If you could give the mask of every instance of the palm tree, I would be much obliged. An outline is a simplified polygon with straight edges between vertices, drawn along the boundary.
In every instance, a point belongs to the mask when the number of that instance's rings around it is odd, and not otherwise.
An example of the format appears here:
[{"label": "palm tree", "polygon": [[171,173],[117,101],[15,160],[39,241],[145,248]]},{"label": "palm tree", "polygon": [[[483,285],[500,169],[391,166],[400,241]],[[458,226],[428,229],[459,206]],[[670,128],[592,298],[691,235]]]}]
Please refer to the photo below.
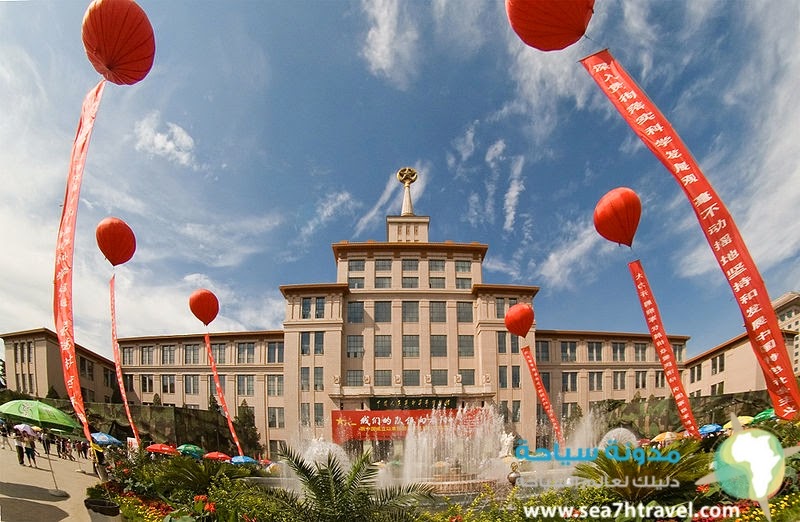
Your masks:
[{"label": "palm tree", "polygon": [[269,488],[266,493],[283,507],[292,520],[307,522],[354,522],[413,521],[416,517],[416,508],[421,501],[432,499],[432,490],[428,485],[412,484],[379,489],[375,483],[379,469],[371,460],[369,451],[356,458],[349,470],[345,470],[334,454],[329,453],[325,463],[308,462],[289,447],[281,451],[281,456],[298,477],[303,489],[302,495],[279,488]]}]

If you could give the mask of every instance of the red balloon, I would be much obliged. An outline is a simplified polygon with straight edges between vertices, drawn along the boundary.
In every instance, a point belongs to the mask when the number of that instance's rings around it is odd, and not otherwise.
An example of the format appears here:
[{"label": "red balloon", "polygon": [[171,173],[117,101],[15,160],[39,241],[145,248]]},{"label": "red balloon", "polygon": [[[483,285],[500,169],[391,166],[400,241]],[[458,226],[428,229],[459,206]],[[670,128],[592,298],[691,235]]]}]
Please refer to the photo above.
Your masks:
[{"label": "red balloon", "polygon": [[136,248],[136,241],[134,233],[128,225],[123,221],[115,217],[107,217],[100,222],[96,228],[96,239],[98,246],[108,261],[114,266],[122,264],[131,259],[135,252]]},{"label": "red balloon", "polygon": [[527,45],[543,51],[561,50],[578,41],[585,33],[593,12],[594,0],[506,0],[506,9],[510,24],[515,32]]},{"label": "red balloon", "polygon": [[528,333],[534,321],[534,311],[530,305],[523,303],[519,303],[509,308],[505,316],[505,324],[508,331],[521,337],[525,337]]},{"label": "red balloon", "polygon": [[151,69],[155,53],[155,40],[152,27],[143,9],[132,0],[94,0],[89,6],[84,16],[82,28],[82,37],[87,56],[96,70],[109,81],[121,85],[132,85],[143,79]]},{"label": "red balloon", "polygon": [[631,246],[638,226],[641,214],[641,203],[639,197],[632,189],[625,187],[620,187],[610,191],[600,199],[595,209],[593,218],[595,227],[599,234],[610,241]]},{"label": "red balloon", "polygon": [[189,306],[193,314],[207,326],[215,319],[219,311],[219,302],[216,296],[210,290],[204,289],[198,289],[189,296]]}]

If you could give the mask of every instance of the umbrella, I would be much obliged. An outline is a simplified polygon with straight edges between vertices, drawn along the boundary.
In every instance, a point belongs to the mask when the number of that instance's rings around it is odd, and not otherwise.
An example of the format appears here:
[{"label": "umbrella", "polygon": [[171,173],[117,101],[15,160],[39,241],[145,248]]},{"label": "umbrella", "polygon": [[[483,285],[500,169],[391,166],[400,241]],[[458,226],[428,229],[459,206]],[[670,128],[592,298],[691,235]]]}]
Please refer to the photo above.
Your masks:
[{"label": "umbrella", "polygon": [[45,428],[58,428],[71,430],[79,427],[78,423],[69,415],[56,408],[41,402],[33,400],[13,400],[0,405],[0,414],[17,419],[34,423]]},{"label": "umbrella", "polygon": [[31,436],[35,436],[35,434],[31,426],[27,424],[18,424],[13,427],[13,429],[27,434]]},{"label": "umbrella", "polygon": [[757,414],[753,417],[753,422],[760,422],[766,420],[772,419],[776,417],[774,408],[769,408]]},{"label": "umbrella", "polygon": [[147,446],[146,451],[153,453],[158,453],[168,455],[179,455],[180,453],[176,448],[162,443],[150,444],[152,445]]},{"label": "umbrella", "polygon": [[[754,418],[755,417],[747,416],[739,416],[738,419],[739,422],[742,426],[747,425],[753,422]],[[723,429],[731,429],[732,427],[732,422],[730,421],[723,425]]]},{"label": "umbrella", "polygon": [[231,460],[232,465],[233,464],[257,464],[258,462],[257,460],[251,457],[247,456],[234,456]]},{"label": "umbrella", "polygon": [[673,441],[678,439],[678,434],[674,432],[668,432],[664,432],[657,435],[651,439],[651,442],[668,442]]},{"label": "umbrella", "polygon": [[724,428],[718,424],[707,424],[702,426],[698,430],[701,436],[703,436],[719,432]]},{"label": "umbrella", "polygon": [[190,456],[196,458],[202,458],[205,452],[203,448],[193,444],[183,444],[177,447],[177,449],[181,454]]},{"label": "umbrella", "polygon": [[102,432],[94,432],[96,433],[91,433],[91,437],[96,444],[100,446],[106,446],[113,445],[122,446],[123,444],[121,441],[110,435],[106,433]]},{"label": "umbrella", "polygon": [[223,461],[227,461],[232,460],[230,456],[226,454],[221,452],[215,451],[216,452],[211,452],[204,455],[203,458],[213,460]]}]

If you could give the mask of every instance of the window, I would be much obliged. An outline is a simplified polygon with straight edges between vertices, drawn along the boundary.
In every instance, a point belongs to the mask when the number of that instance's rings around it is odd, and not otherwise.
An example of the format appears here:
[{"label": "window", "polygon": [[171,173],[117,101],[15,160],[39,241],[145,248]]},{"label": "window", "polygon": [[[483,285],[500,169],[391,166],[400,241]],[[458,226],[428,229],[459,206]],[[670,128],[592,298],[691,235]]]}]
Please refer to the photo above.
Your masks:
[{"label": "window", "polygon": [[300,355],[310,355],[310,332],[300,332]]},{"label": "window", "polygon": [[320,427],[324,427],[324,407],[323,403],[314,403],[314,418],[315,426]]},{"label": "window", "polygon": [[301,319],[309,319],[311,316],[311,298],[305,297],[301,301]]},{"label": "window", "polygon": [[614,390],[624,390],[626,386],[626,371],[614,371],[613,374],[613,386],[612,386]]},{"label": "window", "polygon": [[521,400],[512,400],[512,413],[511,418],[512,422],[519,422],[521,417]]},{"label": "window", "polygon": [[702,379],[702,368],[701,364],[699,364],[690,368],[689,367],[690,377],[690,383],[693,383]]},{"label": "window", "polygon": [[167,394],[175,394],[175,375],[161,375],[161,389],[162,393]]},{"label": "window", "polygon": [[300,391],[310,391],[310,367],[300,367]]},{"label": "window", "polygon": [[681,362],[684,360],[685,346],[682,344],[674,344],[672,345],[676,360],[677,362]]},{"label": "window", "polygon": [[441,289],[445,288],[445,284],[446,282],[444,277],[429,277],[429,287],[433,289]]},{"label": "window", "polygon": [[320,331],[316,331],[318,332],[314,332],[314,355],[324,355],[324,332]]},{"label": "window", "polygon": [[447,357],[447,335],[430,335],[430,345],[431,357]]},{"label": "window", "polygon": [[431,371],[431,384],[435,386],[448,386],[448,369],[435,369]]},{"label": "window", "polygon": [[325,297],[315,297],[315,319],[321,319],[325,317]]},{"label": "window", "polygon": [[475,385],[475,369],[459,369],[459,373],[461,377],[461,385]]},{"label": "window", "polygon": [[391,357],[391,335],[375,335],[375,348],[374,346],[375,357]]},{"label": "window", "polygon": [[268,419],[268,428],[285,428],[284,407],[267,407]]},{"label": "window", "polygon": [[511,368],[511,384],[512,388],[520,388],[521,382],[520,370],[520,366],[514,364]]},{"label": "window", "polygon": [[505,300],[499,297],[495,299],[495,306],[496,318],[501,319],[505,317]]},{"label": "window", "polygon": [[152,393],[154,390],[154,380],[152,374],[142,374],[141,377],[141,391],[144,393]]},{"label": "window", "polygon": [[540,375],[541,380],[544,388],[549,394],[550,392],[550,372],[541,372]]},{"label": "window", "polygon": [[384,289],[391,288],[391,281],[392,283],[391,277],[381,276],[375,276],[375,288]]},{"label": "window", "polygon": [[646,388],[646,377],[647,371],[635,371],[635,389],[642,389]]},{"label": "window", "polygon": [[348,287],[351,289],[359,289],[364,288],[364,277],[348,277]]},{"label": "window", "polygon": [[572,341],[561,341],[561,362],[575,362],[577,358],[577,353],[576,342]]},{"label": "window", "polygon": [[301,426],[307,427],[311,425],[310,412],[310,403],[300,403],[300,418]]},{"label": "window", "polygon": [[95,379],[93,371],[94,363],[90,360],[79,356],[79,360],[80,374],[81,377],[86,377],[91,380]]},{"label": "window", "polygon": [[472,281],[471,278],[456,278],[456,288],[459,289],[471,289],[472,285]]},{"label": "window", "polygon": [[474,337],[471,335],[458,335],[458,355],[462,357],[470,357],[474,356]]},{"label": "window", "polygon": [[184,364],[200,364],[200,347],[196,343],[191,345],[184,345]]},{"label": "window", "polygon": [[[208,376],[208,379],[210,394],[218,395],[214,378],[213,374]],[[226,392],[225,391],[226,377],[225,375],[218,375],[220,386],[222,393]]]},{"label": "window", "polygon": [[403,357],[419,357],[419,335],[402,335],[402,353]]},{"label": "window", "polygon": [[134,351],[132,347],[122,347],[122,365],[134,365]]},{"label": "window", "polygon": [[546,362],[550,361],[550,342],[546,340],[542,341],[536,341],[535,348],[535,358],[537,362]]},{"label": "window", "polygon": [[274,342],[268,342],[267,349],[267,363],[284,363],[284,343],[282,342],[272,341]]},{"label": "window", "polygon": [[375,272],[382,272],[391,271],[392,265],[392,258],[375,258]]},{"label": "window", "polygon": [[314,367],[314,391],[324,391],[324,367]]},{"label": "window", "polygon": [[126,392],[132,392],[134,388],[134,375],[127,374],[123,374],[123,382],[124,388]]},{"label": "window", "polygon": [[364,383],[363,370],[346,370],[346,377],[345,386],[363,386]]},{"label": "window", "polygon": [[363,323],[364,321],[364,305],[363,301],[352,301],[347,303],[347,322],[352,324]]},{"label": "window", "polygon": [[251,343],[238,343],[237,348],[237,364],[251,364],[255,362],[255,350],[254,343],[250,342]]},{"label": "window", "polygon": [[185,394],[190,395],[197,395],[200,393],[199,386],[199,375],[184,375],[184,388]]},{"label": "window", "polygon": [[637,362],[647,362],[647,343],[634,343],[634,360]]},{"label": "window", "polygon": [[161,353],[162,351],[161,364],[164,365],[175,365],[175,345],[166,345],[162,346]]},{"label": "window", "polygon": [[418,266],[419,262],[418,259],[402,259],[402,269],[405,273],[406,271],[410,272],[414,272],[418,271]]},{"label": "window", "polygon": [[216,343],[211,345],[211,349],[212,355],[214,359],[216,364],[221,364],[226,362],[226,345],[222,343]]},{"label": "window", "polygon": [[512,335],[510,339],[511,351],[512,354],[519,353],[519,336],[513,335]]},{"label": "window", "polygon": [[719,355],[712,358],[711,361],[711,374],[716,376],[716,374],[724,371],[725,367],[725,353]]},{"label": "window", "polygon": [[442,323],[446,322],[446,303],[443,301],[431,301],[429,304],[429,314],[431,323]]},{"label": "window", "polygon": [[154,350],[153,346],[145,346],[141,348],[141,365],[153,365],[153,356]]},{"label": "window", "polygon": [[711,395],[720,395],[724,394],[724,382],[719,382],[719,383],[712,385],[710,391]]},{"label": "window", "polygon": [[237,375],[237,394],[244,396],[254,396],[254,375]]},{"label": "window", "polygon": [[458,273],[469,273],[471,270],[471,260],[455,260],[455,271]]},{"label": "window", "polygon": [[505,331],[497,331],[497,341],[498,353],[506,353],[506,342],[507,336]]},{"label": "window", "polygon": [[352,259],[348,261],[348,272],[363,272],[365,268],[365,259]]},{"label": "window", "polygon": [[657,370],[655,373],[655,387],[658,388],[664,388],[666,384],[666,382],[665,375],[663,370]]},{"label": "window", "polygon": [[602,391],[603,387],[603,371],[590,371],[588,374],[589,379],[588,383],[589,387],[589,391]]},{"label": "window", "polygon": [[508,387],[508,379],[507,366],[503,365],[498,367],[498,388],[504,389]]},{"label": "window", "polygon": [[612,342],[612,360],[616,362],[625,362],[625,343],[621,342]]},{"label": "window", "polygon": [[419,322],[419,301],[402,301],[402,322]]},{"label": "window", "polygon": [[602,342],[590,341],[587,343],[588,357],[588,362],[602,362]]},{"label": "window", "polygon": [[113,387],[112,383],[115,379],[114,378],[114,372],[111,370],[107,368],[103,368],[103,377],[104,385],[107,387]]},{"label": "window", "polygon": [[391,370],[375,370],[374,378],[374,383],[376,387],[384,387],[392,385],[392,375]]},{"label": "window", "polygon": [[428,259],[429,272],[444,272],[445,268],[445,259]]},{"label": "window", "polygon": [[502,416],[503,418],[503,422],[508,422],[509,420],[508,400],[504,400],[500,401],[499,412]]},{"label": "window", "polygon": [[381,322],[391,322],[391,301],[376,301],[375,303],[374,320],[376,323]]},{"label": "window", "polygon": [[473,307],[471,302],[456,302],[457,312],[457,321],[471,323],[473,320]]},{"label": "window", "polygon": [[346,341],[346,358],[363,358],[364,354],[364,343],[362,335],[348,335]]},{"label": "window", "polygon": [[577,391],[577,372],[562,372],[562,392],[573,392]]},{"label": "window", "polygon": [[566,402],[562,403],[561,414],[562,418],[566,419],[576,414],[577,412],[577,408],[578,404],[573,402]]},{"label": "window", "polygon": [[284,392],[284,375],[267,375],[267,395],[275,397],[276,396],[283,396]]},{"label": "window", "polygon": [[277,459],[279,454],[286,446],[285,440],[269,439],[269,454],[272,458]]},{"label": "window", "polygon": [[419,277],[403,276],[402,279],[402,288],[419,288]]},{"label": "window", "polygon": [[420,386],[420,375],[419,370],[403,370],[403,382],[402,380],[404,386]]}]

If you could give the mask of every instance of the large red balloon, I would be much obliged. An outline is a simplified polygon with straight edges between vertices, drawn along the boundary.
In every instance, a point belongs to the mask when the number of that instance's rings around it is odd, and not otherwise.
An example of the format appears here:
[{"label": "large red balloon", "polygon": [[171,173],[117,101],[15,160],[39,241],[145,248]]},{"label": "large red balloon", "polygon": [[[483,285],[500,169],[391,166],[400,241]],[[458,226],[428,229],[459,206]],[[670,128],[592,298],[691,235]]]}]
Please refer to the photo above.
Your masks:
[{"label": "large red balloon", "polygon": [[131,259],[135,252],[136,248],[136,241],[134,233],[128,225],[123,221],[115,217],[107,217],[100,222],[96,228],[96,240],[99,248],[109,262],[114,266],[122,264]]},{"label": "large red balloon", "polygon": [[143,9],[132,0],[94,0],[89,6],[84,16],[82,28],[82,37],[87,56],[98,73],[115,84],[126,85],[134,84],[143,79],[151,69],[155,53],[155,40],[152,27]]},{"label": "large red balloon", "polygon": [[216,296],[210,290],[204,289],[198,289],[189,296],[189,306],[193,314],[207,326],[215,319],[219,311],[219,302]]},{"label": "large red balloon", "polygon": [[599,234],[610,241],[631,246],[638,226],[641,214],[641,203],[639,197],[632,189],[625,187],[620,187],[610,191],[600,199],[595,209],[593,218],[595,227]]},{"label": "large red balloon", "polygon": [[543,51],[561,50],[578,41],[585,33],[593,12],[594,0],[506,0],[506,9],[509,21],[514,31],[527,45]]},{"label": "large red balloon", "polygon": [[525,337],[528,333],[534,321],[534,311],[530,305],[523,303],[519,303],[509,308],[505,316],[505,324],[508,331],[521,337]]}]

